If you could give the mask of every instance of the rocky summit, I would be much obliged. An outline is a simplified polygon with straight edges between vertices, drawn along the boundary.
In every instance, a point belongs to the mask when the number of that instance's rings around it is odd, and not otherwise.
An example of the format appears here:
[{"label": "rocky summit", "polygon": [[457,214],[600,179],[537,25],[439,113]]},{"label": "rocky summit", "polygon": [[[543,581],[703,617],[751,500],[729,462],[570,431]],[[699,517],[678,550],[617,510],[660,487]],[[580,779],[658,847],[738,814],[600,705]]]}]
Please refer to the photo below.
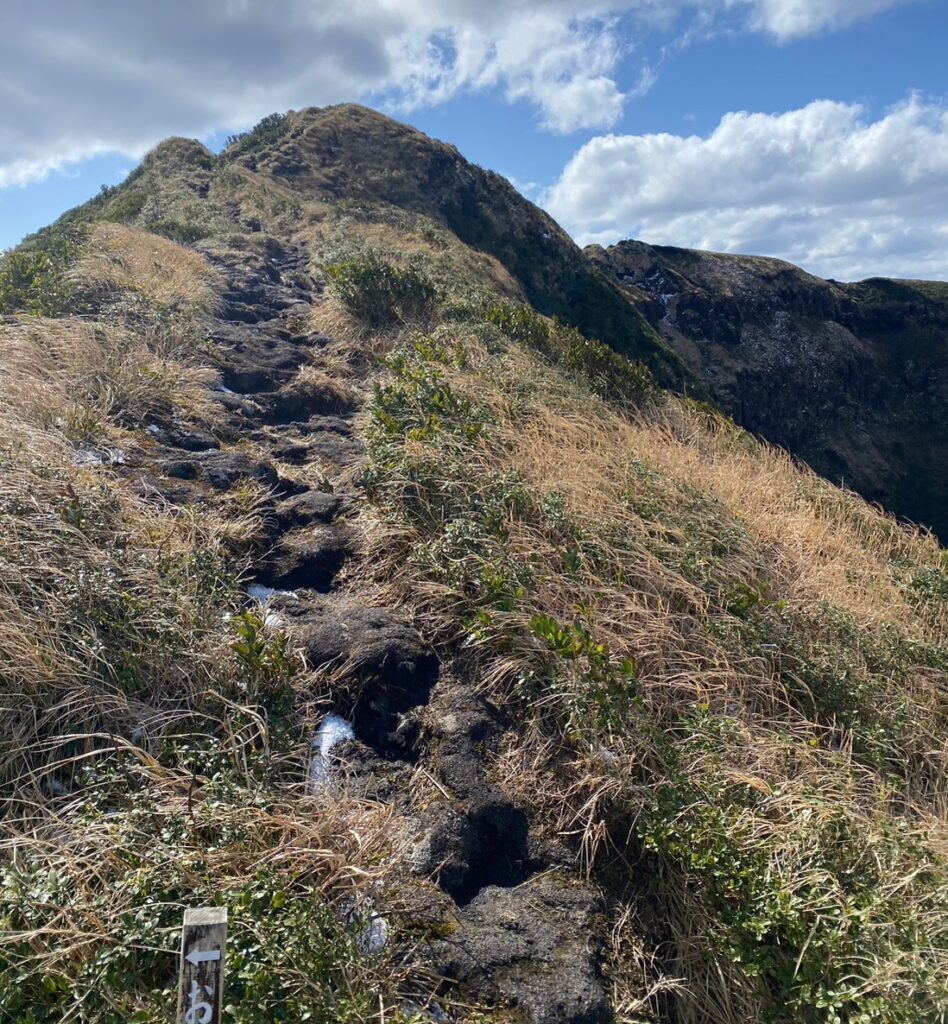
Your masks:
[{"label": "rocky summit", "polygon": [[229,909],[224,1018],[236,1022],[654,1024],[927,1024],[948,1015],[948,800],[948,562],[929,526],[944,532],[947,286],[914,282],[825,283],[779,261],[625,244],[584,250],[500,177],[471,165],[454,149],[360,106],[273,114],[215,155],[191,139],[162,142],[125,181],[71,212],[0,260],[0,639],[3,667],[0,1020],[160,1023],[174,1013],[178,935],[184,908],[212,904]]}]

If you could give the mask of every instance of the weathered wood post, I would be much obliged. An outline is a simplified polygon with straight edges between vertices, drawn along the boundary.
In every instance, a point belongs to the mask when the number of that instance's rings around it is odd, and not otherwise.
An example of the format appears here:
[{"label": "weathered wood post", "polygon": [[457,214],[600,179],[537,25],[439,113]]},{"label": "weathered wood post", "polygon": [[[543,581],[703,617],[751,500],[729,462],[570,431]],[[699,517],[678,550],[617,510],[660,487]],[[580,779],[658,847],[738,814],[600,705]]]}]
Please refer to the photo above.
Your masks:
[{"label": "weathered wood post", "polygon": [[220,1024],[223,999],[224,967],[227,917],[227,908],[212,907],[187,909],[184,915],[180,954],[178,1000],[176,1024]]}]

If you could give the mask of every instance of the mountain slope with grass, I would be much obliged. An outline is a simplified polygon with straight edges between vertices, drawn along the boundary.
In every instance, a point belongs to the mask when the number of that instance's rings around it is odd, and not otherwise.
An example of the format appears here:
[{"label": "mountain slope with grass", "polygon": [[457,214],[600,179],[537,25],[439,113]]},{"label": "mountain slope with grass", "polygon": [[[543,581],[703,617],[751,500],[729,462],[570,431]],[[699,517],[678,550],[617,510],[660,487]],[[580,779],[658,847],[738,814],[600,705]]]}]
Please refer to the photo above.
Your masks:
[{"label": "mountain slope with grass", "polygon": [[896,514],[934,529],[944,539],[948,534],[948,488],[945,471],[948,450],[948,283],[875,279],[853,284],[821,280],[779,260],[701,252],[627,241],[607,249],[593,247],[587,250],[593,261],[622,285],[631,300],[698,378],[704,380],[713,399],[743,427],[793,452],[831,481],[841,482]]},{"label": "mountain slope with grass", "polygon": [[[948,878],[945,786],[948,562],[932,535],[908,528],[753,437],[719,412],[661,387],[675,362],[638,326],[634,362],[582,318],[551,320],[542,293],[567,279],[529,266],[530,236],[480,179],[477,210],[452,223],[450,177],[466,170],[445,146],[424,162],[422,137],[357,107],[270,117],[216,157],[187,139],[162,143],[124,185],[67,214],[0,265],[0,519],[3,832],[0,841],[0,1020],[157,1024],[171,1019],[182,908],[211,902],[230,908],[226,1021],[513,1024],[782,1024],[926,1024],[948,1017]],[[392,133],[383,162],[372,144],[380,125]],[[577,254],[556,234],[562,276]],[[390,174],[404,143],[404,175]]]}]

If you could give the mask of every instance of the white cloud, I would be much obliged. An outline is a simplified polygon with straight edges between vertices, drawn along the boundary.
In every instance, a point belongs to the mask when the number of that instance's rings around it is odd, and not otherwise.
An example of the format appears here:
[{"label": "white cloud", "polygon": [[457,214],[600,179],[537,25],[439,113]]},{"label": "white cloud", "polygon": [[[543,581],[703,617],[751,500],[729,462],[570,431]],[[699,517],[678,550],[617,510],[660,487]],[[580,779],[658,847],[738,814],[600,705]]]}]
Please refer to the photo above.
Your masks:
[{"label": "white cloud", "polygon": [[370,101],[385,97],[402,109],[438,102],[465,90],[488,90],[535,107],[541,124],[552,131],[606,128],[616,123],[627,99],[645,93],[655,78],[646,66],[637,85],[625,94],[616,79],[619,64],[636,43],[634,36],[686,12],[713,21],[720,17],[783,40],[847,25],[903,0],[161,0],[153,3],[59,0],[5,0],[0,7],[0,187],[40,178],[52,169],[98,153],[115,150],[134,158],[168,133],[196,135],[243,128],[273,110],[362,98]]},{"label": "white cloud", "polygon": [[846,27],[899,4],[903,0],[753,0],[748,4],[747,0],[733,0],[732,6],[741,7],[750,6],[751,26],[768,32],[781,40],[789,40],[812,35],[822,31]]},{"label": "white cloud", "polygon": [[948,278],[948,106],[914,96],[876,121],[868,120],[861,107],[822,100],[784,114],[729,113],[708,137],[663,134],[603,136],[592,139],[574,155],[556,184],[545,194],[545,206],[582,241],[608,243],[633,236],[653,243],[784,257],[820,275],[849,280],[874,274]]}]

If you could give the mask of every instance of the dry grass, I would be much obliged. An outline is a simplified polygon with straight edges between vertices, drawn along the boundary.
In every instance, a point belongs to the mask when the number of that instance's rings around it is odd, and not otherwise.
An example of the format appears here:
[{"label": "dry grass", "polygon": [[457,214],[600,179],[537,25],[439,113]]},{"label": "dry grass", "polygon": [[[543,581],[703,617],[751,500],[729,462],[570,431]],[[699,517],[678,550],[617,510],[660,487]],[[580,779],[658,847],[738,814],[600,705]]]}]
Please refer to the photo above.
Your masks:
[{"label": "dry grass", "polygon": [[431,218],[382,203],[339,203],[301,235],[321,264],[327,264],[372,252],[399,266],[422,263],[439,283],[463,283],[469,287],[480,287],[507,298],[518,300],[523,298],[522,288],[498,259],[461,243],[455,235]]},{"label": "dry grass", "polygon": [[215,408],[207,389],[216,376],[195,351],[193,339],[155,327],[140,329],[118,325],[92,324],[80,319],[41,320],[31,319],[0,324],[0,344],[3,348],[4,373],[0,386],[9,407],[42,428],[56,430],[74,442],[103,440],[120,427],[144,426],[146,422],[180,417],[201,422],[213,417]]},{"label": "dry grass", "polygon": [[[745,1024],[769,1011],[814,1021],[833,1020],[814,1009],[812,987],[831,963],[843,1013],[873,1006],[866,1021],[922,1020],[905,1014],[916,1004],[942,1020],[948,1002],[936,979],[948,971],[943,851],[948,831],[945,776],[948,688],[944,607],[911,597],[914,573],[942,571],[944,557],[932,539],[899,524],[709,414],[667,397],[643,412],[622,413],[516,345],[490,355],[474,332],[441,328],[437,343],[407,339],[390,385],[377,396],[368,479],[376,508],[367,525],[374,544],[366,562],[390,599],[413,606],[423,633],[436,637],[515,716],[528,718],[494,768],[496,777],[533,809],[537,824],[569,842],[614,903],[619,940],[610,970],[629,1021],[649,1006],[660,1019],[670,999],[678,1021]],[[628,935],[628,905],[635,906],[643,933]],[[917,945],[902,935],[908,921],[928,938]],[[656,878],[653,891],[636,887],[642,871]],[[855,923],[861,913],[874,923],[864,938]],[[625,665],[633,666],[635,699],[630,702]],[[791,957],[785,974],[767,957]],[[731,962],[740,953],[760,977]],[[645,951],[622,964],[630,947]]]},{"label": "dry grass", "polygon": [[221,278],[200,253],[156,234],[119,224],[99,223],[93,228],[81,258],[70,272],[76,282],[95,291],[136,291],[158,305],[209,312],[216,304]]},{"label": "dry grass", "polygon": [[720,502],[746,529],[755,550],[765,555],[768,571],[781,596],[796,603],[828,602],[848,610],[869,627],[888,621],[919,634],[945,635],[946,622],[931,623],[919,616],[893,578],[892,562],[940,566],[940,550],[935,539],[870,509],[858,496],[842,493],[793,460],[786,452],[736,436],[734,428],[670,399],[659,409],[631,420],[603,413],[598,418],[577,407],[556,412],[539,408],[529,422],[510,434],[510,465],[537,488],[562,490],[583,518],[617,517],[629,523],[643,523],[622,499],[633,481],[626,468],[630,460],[646,464]]},{"label": "dry grass", "polygon": [[[206,507],[175,508],[137,495],[107,465],[76,465],[86,449],[120,448],[131,458],[148,450],[145,423],[214,422],[206,387],[214,378],[180,321],[158,318],[150,329],[76,319],[7,321],[0,332],[0,711],[0,932],[0,1018],[34,1022],[139,1020],[158,1023],[169,1012],[182,907],[224,901],[231,907],[231,995],[250,1024],[311,1012],[342,1022],[405,1020],[400,1005],[407,991],[424,1001],[434,984],[402,945],[371,958],[359,946],[359,917],[387,898],[379,879],[401,825],[391,809],[311,791],[307,784],[312,720],[297,711],[294,684],[311,700],[312,682],[278,630],[261,630],[243,610],[241,548],[261,531],[262,490],[246,483]],[[347,404],[351,386],[333,377],[333,362],[303,370],[299,383],[310,399]]]}]

